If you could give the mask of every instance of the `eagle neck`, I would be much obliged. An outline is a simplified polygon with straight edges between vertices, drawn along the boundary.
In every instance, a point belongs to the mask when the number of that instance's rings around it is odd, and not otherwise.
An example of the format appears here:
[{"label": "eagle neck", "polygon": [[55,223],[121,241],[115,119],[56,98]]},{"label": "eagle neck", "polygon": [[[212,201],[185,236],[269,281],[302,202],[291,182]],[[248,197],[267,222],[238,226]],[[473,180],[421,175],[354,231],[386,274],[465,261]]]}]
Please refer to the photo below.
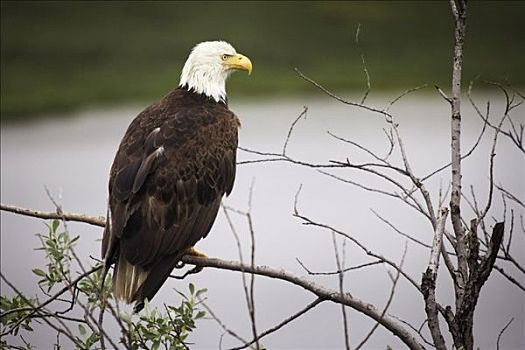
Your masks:
[{"label": "eagle neck", "polygon": [[201,69],[196,69],[187,65],[185,65],[182,72],[179,87],[185,87],[189,90],[198,94],[202,94],[216,101],[225,103],[227,99],[226,90],[226,80],[228,77],[228,72],[220,71],[212,71]]}]

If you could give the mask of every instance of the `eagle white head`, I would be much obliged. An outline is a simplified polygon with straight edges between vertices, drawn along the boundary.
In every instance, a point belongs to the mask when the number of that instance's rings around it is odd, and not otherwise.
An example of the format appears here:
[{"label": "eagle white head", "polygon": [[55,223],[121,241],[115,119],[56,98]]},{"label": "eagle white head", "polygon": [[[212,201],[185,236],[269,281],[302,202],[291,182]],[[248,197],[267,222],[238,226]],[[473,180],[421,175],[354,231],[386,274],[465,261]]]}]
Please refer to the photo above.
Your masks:
[{"label": "eagle white head", "polygon": [[223,41],[208,41],[197,44],[192,50],[183,68],[179,86],[187,86],[189,90],[212,97],[217,102],[226,101],[226,81],[229,75],[235,70],[244,70],[251,74],[252,68],[252,64],[249,58],[236,52],[232,45]]}]

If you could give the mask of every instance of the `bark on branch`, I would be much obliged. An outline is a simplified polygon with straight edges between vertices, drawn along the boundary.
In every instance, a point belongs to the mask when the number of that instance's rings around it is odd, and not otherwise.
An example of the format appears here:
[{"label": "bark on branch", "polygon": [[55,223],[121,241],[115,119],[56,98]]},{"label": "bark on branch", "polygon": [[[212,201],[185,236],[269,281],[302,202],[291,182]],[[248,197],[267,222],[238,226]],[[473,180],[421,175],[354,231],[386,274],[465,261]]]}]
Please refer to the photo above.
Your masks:
[{"label": "bark on branch", "polygon": [[362,313],[378,322],[398,337],[411,349],[424,349],[423,345],[418,342],[409,331],[397,323],[394,319],[387,315],[382,316],[382,312],[376,306],[354,297],[347,293],[341,294],[338,290],[327,288],[305,278],[291,273],[283,269],[277,269],[267,266],[253,266],[246,264],[241,264],[235,261],[229,261],[213,258],[204,258],[187,255],[183,257],[182,261],[186,263],[202,267],[208,267],[226,270],[251,273],[258,275],[281,280],[294,284],[308,291],[325,300],[348,306]]},{"label": "bark on branch", "polygon": [[21,215],[44,219],[55,219],[67,221],[80,222],[86,223],[97,226],[104,227],[106,220],[104,216],[95,217],[82,214],[65,212],[48,212],[30,209],[23,208],[11,205],[0,203],[0,210],[10,212]]},{"label": "bark on branch", "polygon": [[471,269],[469,278],[465,287],[465,293],[461,304],[455,315],[454,319],[449,321],[449,326],[454,340],[454,344],[457,349],[463,348],[469,350],[474,348],[473,330],[474,316],[474,312],[477,305],[481,289],[488,278],[493,269],[496,258],[503,238],[504,228],[504,223],[500,222],[494,226],[487,253],[481,258],[479,263]]},{"label": "bark on branch", "polygon": [[428,266],[426,271],[423,275],[421,288],[424,296],[425,304],[425,310],[427,315],[430,332],[437,350],[446,350],[446,346],[445,341],[441,332],[439,324],[438,311],[435,292],[436,290],[436,280],[438,271],[440,252],[442,248],[442,240],[445,229],[445,224],[448,213],[448,208],[441,208],[439,213]]},{"label": "bark on branch", "polygon": [[459,275],[454,285],[456,294],[456,309],[458,309],[463,297],[465,284],[468,277],[467,256],[467,250],[465,242],[465,232],[461,218],[461,208],[460,210],[462,187],[461,158],[461,146],[460,142],[461,138],[461,86],[463,54],[463,47],[466,29],[466,2],[463,0],[451,0],[451,8],[455,20],[452,86],[451,109],[451,158],[452,188],[450,202],[450,209],[451,219],[457,243],[456,247]]}]

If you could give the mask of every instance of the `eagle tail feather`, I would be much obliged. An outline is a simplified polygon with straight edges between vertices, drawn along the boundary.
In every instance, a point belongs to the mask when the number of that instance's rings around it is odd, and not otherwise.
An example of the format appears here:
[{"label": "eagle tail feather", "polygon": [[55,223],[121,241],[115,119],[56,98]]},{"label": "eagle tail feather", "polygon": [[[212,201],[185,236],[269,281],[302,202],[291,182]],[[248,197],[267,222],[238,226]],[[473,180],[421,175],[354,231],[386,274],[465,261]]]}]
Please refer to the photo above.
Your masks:
[{"label": "eagle tail feather", "polygon": [[166,256],[154,265],[151,269],[155,273],[147,274],[145,278],[139,287],[132,296],[132,301],[135,301],[134,311],[139,312],[144,306],[144,302],[146,299],[151,300],[163,284],[168,278],[178,262],[184,253],[178,253],[180,254]]},{"label": "eagle tail feather", "polygon": [[113,279],[113,291],[116,298],[123,300],[128,303],[132,303],[134,300],[134,296],[148,276],[148,272],[138,265],[132,265],[121,253],[116,264]]}]

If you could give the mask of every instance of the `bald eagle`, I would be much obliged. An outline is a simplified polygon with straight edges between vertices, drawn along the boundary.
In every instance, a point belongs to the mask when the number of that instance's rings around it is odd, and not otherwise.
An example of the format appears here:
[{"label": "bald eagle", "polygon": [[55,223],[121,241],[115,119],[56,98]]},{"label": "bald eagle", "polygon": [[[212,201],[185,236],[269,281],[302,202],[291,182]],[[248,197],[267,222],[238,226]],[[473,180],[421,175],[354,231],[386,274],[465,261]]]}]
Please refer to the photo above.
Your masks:
[{"label": "bald eagle", "polygon": [[102,252],[105,262],[105,272],[114,262],[113,294],[128,303],[135,303],[135,311],[141,311],[145,299],[152,299],[181,258],[201,239],[207,236],[216,218],[222,197],[232,191],[236,169],[236,155],[239,121],[233,112],[228,109],[225,85],[226,79],[234,70],[243,70],[251,74],[252,64],[247,57],[238,53],[230,44],[222,41],[211,41],[197,44],[191,52],[183,68],[179,86],[161,99],[144,110],[130,124],[120,144],[110,172],[107,222],[103,237]]}]

